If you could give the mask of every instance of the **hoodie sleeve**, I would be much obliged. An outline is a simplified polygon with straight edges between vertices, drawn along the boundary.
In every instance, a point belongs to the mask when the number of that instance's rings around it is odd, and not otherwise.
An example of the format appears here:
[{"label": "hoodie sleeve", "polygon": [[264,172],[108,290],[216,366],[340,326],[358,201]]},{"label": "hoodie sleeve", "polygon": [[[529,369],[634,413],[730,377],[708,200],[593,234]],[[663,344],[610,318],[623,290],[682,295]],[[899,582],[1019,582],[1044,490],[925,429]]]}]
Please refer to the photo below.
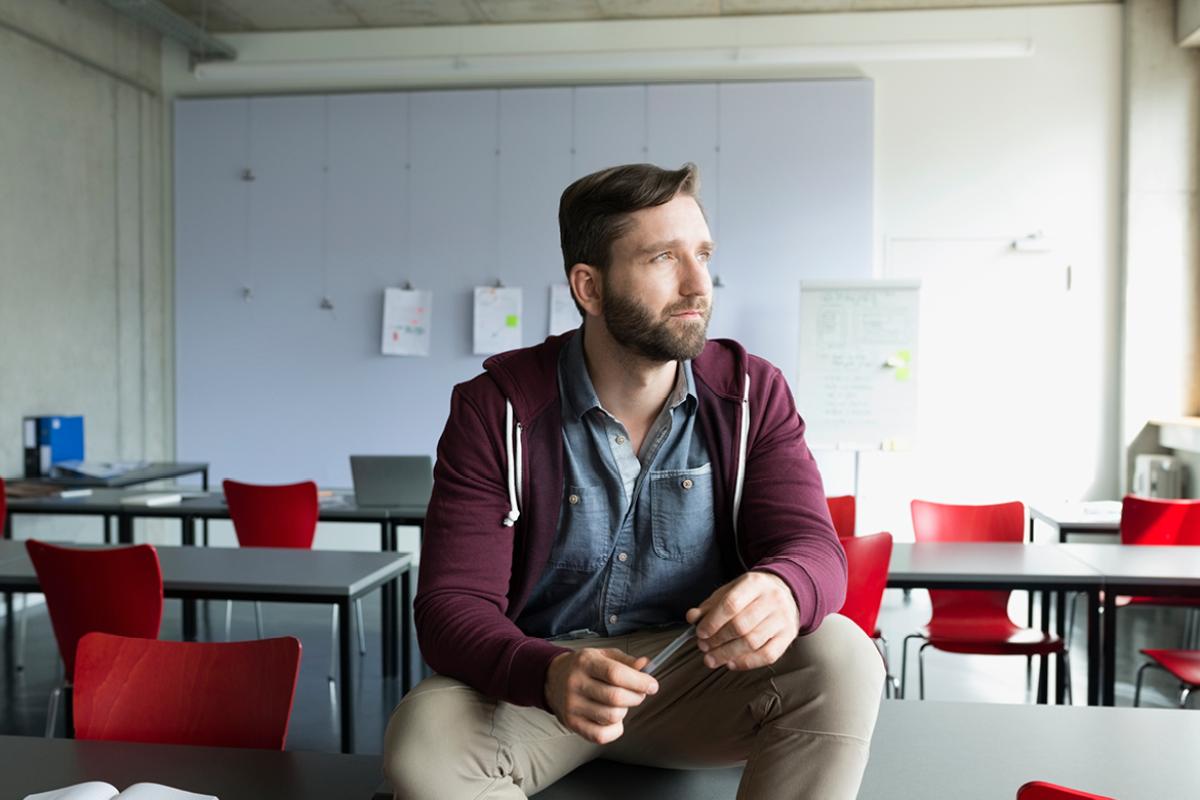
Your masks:
[{"label": "hoodie sleeve", "polygon": [[845,600],[847,574],[845,554],[832,525],[821,478],[804,438],[805,427],[781,371],[754,358],[767,369],[753,370],[750,441],[739,520],[739,540],[749,568],[775,574],[787,583],[797,601],[801,634],[815,630],[826,615],[837,612]]},{"label": "hoodie sleeve", "polygon": [[522,633],[505,614],[514,553],[514,528],[501,524],[509,509],[503,427],[487,423],[477,404],[460,385],[452,394],[450,415],[438,447],[433,490],[425,525],[417,596],[414,603],[417,632],[424,659],[437,673],[458,679],[490,696],[517,704],[545,707],[544,684],[549,661],[566,649]]}]

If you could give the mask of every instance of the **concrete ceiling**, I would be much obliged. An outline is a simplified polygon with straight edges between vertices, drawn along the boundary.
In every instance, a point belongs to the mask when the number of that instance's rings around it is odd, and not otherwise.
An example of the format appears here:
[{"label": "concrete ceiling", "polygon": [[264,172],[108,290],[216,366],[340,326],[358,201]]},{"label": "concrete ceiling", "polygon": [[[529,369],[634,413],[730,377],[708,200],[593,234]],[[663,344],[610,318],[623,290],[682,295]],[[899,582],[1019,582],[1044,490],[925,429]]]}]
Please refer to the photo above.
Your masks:
[{"label": "concrete ceiling", "polygon": [[264,32],[302,30],[407,27],[413,26],[526,23],[684,17],[731,17],[743,15],[1040,5],[1092,2],[1096,0],[162,0],[177,13],[212,32]]}]

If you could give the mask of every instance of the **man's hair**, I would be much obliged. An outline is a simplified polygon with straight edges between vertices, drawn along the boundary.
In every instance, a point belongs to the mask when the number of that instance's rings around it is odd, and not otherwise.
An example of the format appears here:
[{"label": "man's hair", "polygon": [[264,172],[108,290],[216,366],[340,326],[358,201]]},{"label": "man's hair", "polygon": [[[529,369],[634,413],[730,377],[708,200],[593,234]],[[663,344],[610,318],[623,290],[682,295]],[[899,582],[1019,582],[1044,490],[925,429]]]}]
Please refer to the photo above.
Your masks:
[{"label": "man's hair", "polygon": [[[667,203],[681,192],[699,201],[699,172],[695,164],[688,162],[677,170],[666,170],[651,164],[632,164],[608,168],[580,178],[567,187],[560,198],[559,213],[560,238],[565,271],[568,276],[576,263],[585,263],[604,271],[611,264],[612,244],[626,233],[631,225],[630,216],[633,212]],[[576,301],[582,315],[583,310]]]}]

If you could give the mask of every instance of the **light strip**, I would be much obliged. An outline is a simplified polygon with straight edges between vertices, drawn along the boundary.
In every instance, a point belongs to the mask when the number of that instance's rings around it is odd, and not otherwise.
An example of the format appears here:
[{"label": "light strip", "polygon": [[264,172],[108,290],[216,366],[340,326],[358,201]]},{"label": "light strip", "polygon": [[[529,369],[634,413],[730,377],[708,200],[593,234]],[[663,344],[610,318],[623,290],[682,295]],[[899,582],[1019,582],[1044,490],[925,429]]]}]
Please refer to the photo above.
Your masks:
[{"label": "light strip", "polygon": [[399,80],[445,79],[460,76],[494,78],[535,73],[547,75],[657,70],[727,70],[734,74],[741,68],[858,64],[862,62],[1003,59],[1031,57],[1035,50],[1032,38],[957,42],[888,42],[808,45],[784,47],[728,47],[649,51],[605,51],[537,54],[504,54],[436,57],[358,59],[200,62],[192,68],[197,81],[214,82],[257,80],[301,81],[350,79]]}]

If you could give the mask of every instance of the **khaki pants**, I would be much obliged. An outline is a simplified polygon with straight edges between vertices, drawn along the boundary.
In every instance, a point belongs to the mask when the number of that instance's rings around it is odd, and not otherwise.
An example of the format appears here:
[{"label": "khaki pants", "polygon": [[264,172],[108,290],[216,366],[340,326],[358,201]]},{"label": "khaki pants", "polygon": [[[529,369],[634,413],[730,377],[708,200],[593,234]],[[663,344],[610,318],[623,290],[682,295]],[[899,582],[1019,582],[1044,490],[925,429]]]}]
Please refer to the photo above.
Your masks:
[{"label": "khaki pants", "polygon": [[[867,762],[869,743],[879,706],[884,670],[879,652],[855,624],[838,615],[828,617],[816,632],[798,639],[773,666],[747,672],[707,669],[694,645],[682,648],[658,673],[659,691],[625,716],[623,737],[605,746],[591,744],[562,726],[554,716],[540,709],[498,702],[455,680],[437,675],[424,681],[402,699],[389,722],[384,749],[385,770],[399,800],[514,800],[534,794],[597,756],[628,763],[680,768],[714,767],[746,762],[738,794],[739,800],[795,799],[850,800],[855,797]],[[573,641],[569,647],[616,647],[634,656],[653,656],[679,633],[678,628],[610,638]]]}]

